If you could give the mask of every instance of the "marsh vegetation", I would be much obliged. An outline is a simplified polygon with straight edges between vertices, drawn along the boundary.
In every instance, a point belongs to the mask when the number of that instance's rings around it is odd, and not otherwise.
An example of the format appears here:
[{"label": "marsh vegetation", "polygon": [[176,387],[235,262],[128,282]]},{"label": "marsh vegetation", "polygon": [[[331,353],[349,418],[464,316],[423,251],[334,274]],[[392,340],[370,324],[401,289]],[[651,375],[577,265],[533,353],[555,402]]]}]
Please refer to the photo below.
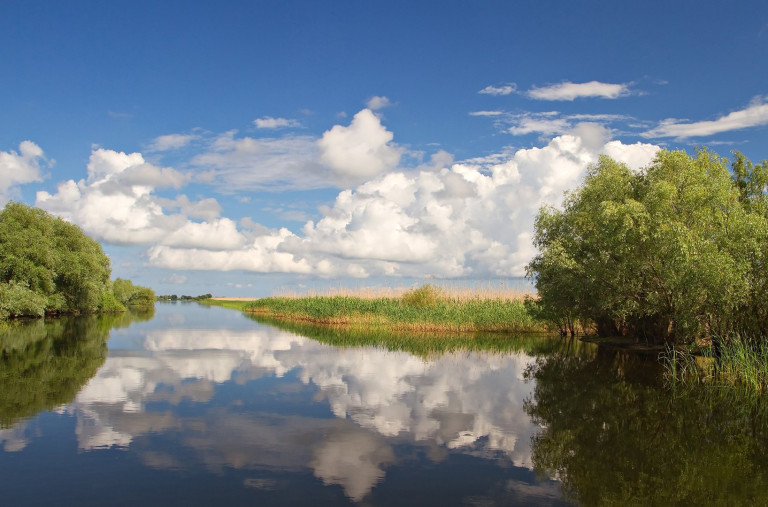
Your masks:
[{"label": "marsh vegetation", "polygon": [[545,324],[531,315],[526,305],[525,295],[519,292],[495,293],[485,293],[471,289],[451,292],[430,283],[419,287],[406,290],[398,297],[381,297],[374,293],[303,297],[273,297],[228,305],[242,310],[274,319],[332,326],[383,328],[390,330],[429,332],[499,332],[520,333],[543,332],[547,329]]}]

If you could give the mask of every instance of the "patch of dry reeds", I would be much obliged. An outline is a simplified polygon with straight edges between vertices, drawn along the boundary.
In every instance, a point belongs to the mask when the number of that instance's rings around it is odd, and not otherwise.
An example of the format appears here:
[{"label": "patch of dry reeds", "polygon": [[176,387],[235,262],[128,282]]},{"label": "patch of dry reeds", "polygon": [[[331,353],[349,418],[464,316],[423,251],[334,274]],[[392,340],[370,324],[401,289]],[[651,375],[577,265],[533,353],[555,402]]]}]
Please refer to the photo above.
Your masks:
[{"label": "patch of dry reeds", "polygon": [[[480,283],[469,285],[453,282],[428,281],[428,284],[439,290],[439,298],[446,301],[461,302],[476,300],[522,301],[527,297],[535,296],[534,288],[526,289],[504,281]],[[310,289],[302,293],[286,289],[279,289],[272,295],[276,297],[288,298],[323,297],[350,297],[364,299],[378,299],[382,298],[401,299],[405,294],[418,288],[417,285],[408,286],[388,287],[383,286],[361,287],[352,287],[338,286],[321,289]]]}]

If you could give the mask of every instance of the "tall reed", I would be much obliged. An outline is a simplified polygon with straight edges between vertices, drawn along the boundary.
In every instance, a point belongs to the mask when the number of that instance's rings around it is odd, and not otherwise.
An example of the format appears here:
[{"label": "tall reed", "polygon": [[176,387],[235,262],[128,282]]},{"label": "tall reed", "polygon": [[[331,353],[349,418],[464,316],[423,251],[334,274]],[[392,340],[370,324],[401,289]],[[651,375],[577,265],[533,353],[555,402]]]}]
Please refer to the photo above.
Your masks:
[{"label": "tall reed", "polygon": [[670,384],[704,384],[717,387],[728,387],[759,395],[768,392],[768,343],[763,340],[750,340],[736,335],[725,340],[721,348],[720,357],[715,357],[714,348],[710,346],[706,347],[698,354],[688,351],[670,348],[661,356],[666,370],[665,377]]}]

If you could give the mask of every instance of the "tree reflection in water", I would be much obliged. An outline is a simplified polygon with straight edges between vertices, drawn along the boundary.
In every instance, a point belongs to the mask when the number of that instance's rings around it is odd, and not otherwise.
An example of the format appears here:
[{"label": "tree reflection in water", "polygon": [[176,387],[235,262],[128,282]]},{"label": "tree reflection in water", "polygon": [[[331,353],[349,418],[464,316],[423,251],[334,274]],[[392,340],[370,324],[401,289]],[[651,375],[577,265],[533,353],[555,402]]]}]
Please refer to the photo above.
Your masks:
[{"label": "tree reflection in water", "polygon": [[566,497],[585,505],[768,505],[768,464],[766,458],[768,447],[768,408],[763,400],[743,397],[731,391],[698,388],[674,392],[660,386],[659,378],[649,378],[650,362],[624,352],[601,349],[597,352],[561,353],[537,359],[525,374],[536,381],[535,392],[524,408],[543,429],[533,440],[532,457],[534,467],[561,479]]},{"label": "tree reflection in water", "polygon": [[0,428],[9,428],[20,420],[70,402],[89,379],[93,377],[104,362],[107,355],[107,340],[111,329],[128,326],[132,322],[151,319],[154,313],[153,309],[140,312],[130,312],[78,317],[66,317],[13,324],[0,335]]}]

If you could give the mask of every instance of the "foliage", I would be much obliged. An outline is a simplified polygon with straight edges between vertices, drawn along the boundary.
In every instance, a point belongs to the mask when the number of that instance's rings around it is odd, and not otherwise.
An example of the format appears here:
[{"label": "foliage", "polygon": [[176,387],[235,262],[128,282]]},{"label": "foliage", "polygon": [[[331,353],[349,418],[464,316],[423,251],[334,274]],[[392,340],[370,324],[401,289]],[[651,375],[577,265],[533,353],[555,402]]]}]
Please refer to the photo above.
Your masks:
[{"label": "foliage", "polygon": [[765,191],[765,165],[754,166],[737,153],[732,174],[724,160],[703,149],[693,157],[681,151],[661,151],[652,165],[639,173],[605,156],[589,170],[583,185],[566,196],[562,210],[549,207],[541,208],[535,223],[535,244],[540,252],[527,267],[528,275],[534,277],[539,298],[534,307],[538,314],[573,334],[578,326],[592,329],[602,336],[627,334],[652,342],[689,342],[696,338],[737,331],[752,336],[768,335],[768,312],[761,300],[768,286],[768,218]]},{"label": "foliage", "polygon": [[135,285],[129,280],[118,278],[114,281],[112,291],[116,299],[122,304],[126,306],[148,307],[153,305],[156,298],[154,292],[149,288]]},{"label": "foliage", "polygon": [[47,302],[46,297],[31,290],[22,284],[17,282],[0,283],[0,319],[5,319],[9,317],[39,317],[43,316]]},{"label": "foliage", "polygon": [[33,292],[47,298],[46,312],[72,312],[95,311],[98,307],[110,276],[110,262],[98,243],[84,234],[79,228],[41,210],[12,202],[0,213],[0,282],[21,284]]},{"label": "foliage", "polygon": [[109,258],[105,255],[99,243],[84,234],[80,228],[42,210],[11,201],[0,213],[0,319],[22,316],[32,316],[39,317],[45,314],[78,313],[101,311],[109,312],[124,311],[124,305],[151,305],[154,301],[154,294],[151,289],[133,285],[130,281],[118,279],[113,285],[109,279],[111,271]]}]

